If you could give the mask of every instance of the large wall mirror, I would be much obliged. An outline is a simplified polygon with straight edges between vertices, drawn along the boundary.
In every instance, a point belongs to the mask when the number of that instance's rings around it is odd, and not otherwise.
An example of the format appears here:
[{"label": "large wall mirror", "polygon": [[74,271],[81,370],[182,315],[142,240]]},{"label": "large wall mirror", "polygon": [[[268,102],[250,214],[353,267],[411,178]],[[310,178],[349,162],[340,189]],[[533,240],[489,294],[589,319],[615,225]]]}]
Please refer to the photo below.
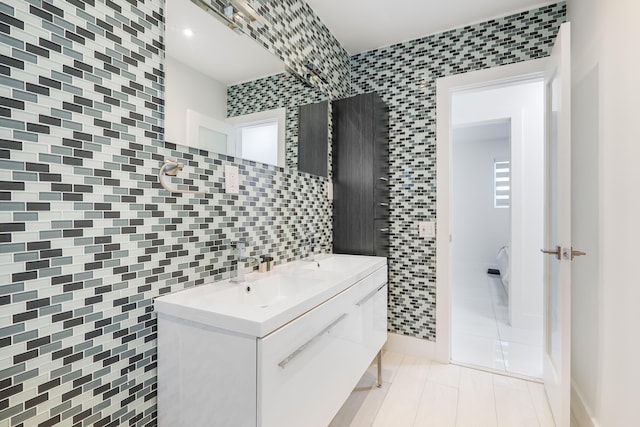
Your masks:
[{"label": "large wall mirror", "polygon": [[287,71],[283,62],[253,39],[240,31],[234,31],[191,0],[166,0],[166,22],[165,137],[167,141],[286,168],[297,168],[298,122],[298,106],[326,100],[327,96],[321,91]]}]

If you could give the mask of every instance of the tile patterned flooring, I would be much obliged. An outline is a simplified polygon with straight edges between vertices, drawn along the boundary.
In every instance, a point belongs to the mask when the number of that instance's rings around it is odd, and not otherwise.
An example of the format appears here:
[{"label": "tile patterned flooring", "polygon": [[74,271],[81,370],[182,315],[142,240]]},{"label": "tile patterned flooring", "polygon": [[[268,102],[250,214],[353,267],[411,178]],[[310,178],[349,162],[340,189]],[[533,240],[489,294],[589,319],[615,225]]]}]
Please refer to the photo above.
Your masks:
[{"label": "tile patterned flooring", "polygon": [[451,364],[447,365],[424,359],[387,351],[383,355],[383,384],[381,388],[375,387],[377,367],[373,363],[331,423],[330,427],[476,427],[555,427],[543,385],[537,383]]},{"label": "tile patterned flooring", "polygon": [[508,323],[508,313],[507,296],[499,277],[480,273],[459,274],[455,279],[453,290],[452,325],[452,360],[460,363],[484,367],[498,371],[516,374],[534,378],[542,378],[542,324],[538,330],[513,328]]}]

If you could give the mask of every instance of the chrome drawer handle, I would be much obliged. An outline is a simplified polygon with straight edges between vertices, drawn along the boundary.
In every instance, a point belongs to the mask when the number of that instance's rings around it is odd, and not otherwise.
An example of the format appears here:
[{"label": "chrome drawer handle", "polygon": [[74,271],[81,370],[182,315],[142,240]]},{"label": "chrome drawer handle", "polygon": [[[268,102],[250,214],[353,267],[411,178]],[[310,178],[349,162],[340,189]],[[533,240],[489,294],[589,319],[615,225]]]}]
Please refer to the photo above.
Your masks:
[{"label": "chrome drawer handle", "polygon": [[388,203],[381,203],[383,202],[379,203],[380,206],[389,206]]},{"label": "chrome drawer handle", "polygon": [[379,177],[379,180],[384,181],[388,181],[388,178],[383,177]]},{"label": "chrome drawer handle", "polygon": [[390,230],[387,228],[382,228],[378,230],[381,232],[387,232]]},{"label": "chrome drawer handle", "polygon": [[387,286],[387,282],[386,282],[378,288],[374,290],[368,294],[362,299],[358,302],[357,301],[356,306],[360,306],[377,294],[377,293],[385,287]]},{"label": "chrome drawer handle", "polygon": [[299,355],[311,344],[317,339],[323,335],[328,332],[335,326],[343,320],[348,314],[344,313],[334,321],[310,339],[299,347],[280,362],[278,364],[283,370],[286,366],[288,364]]}]

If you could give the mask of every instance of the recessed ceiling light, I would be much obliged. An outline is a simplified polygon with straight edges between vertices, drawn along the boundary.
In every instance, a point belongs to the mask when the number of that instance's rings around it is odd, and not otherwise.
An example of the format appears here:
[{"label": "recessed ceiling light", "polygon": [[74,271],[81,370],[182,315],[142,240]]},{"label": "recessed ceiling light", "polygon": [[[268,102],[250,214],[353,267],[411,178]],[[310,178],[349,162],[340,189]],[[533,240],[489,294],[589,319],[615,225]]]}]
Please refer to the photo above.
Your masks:
[{"label": "recessed ceiling light", "polygon": [[191,37],[195,34],[194,33],[191,29],[187,28],[183,30],[183,32],[185,36],[190,37]]}]

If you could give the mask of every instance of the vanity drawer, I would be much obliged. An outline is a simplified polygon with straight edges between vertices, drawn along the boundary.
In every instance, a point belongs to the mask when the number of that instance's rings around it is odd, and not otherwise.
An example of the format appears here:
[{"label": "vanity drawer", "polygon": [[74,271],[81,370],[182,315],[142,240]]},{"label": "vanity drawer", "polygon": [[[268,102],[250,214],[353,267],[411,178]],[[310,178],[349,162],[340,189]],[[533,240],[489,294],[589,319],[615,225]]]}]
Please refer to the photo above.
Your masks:
[{"label": "vanity drawer", "polygon": [[257,354],[258,366],[258,427],[326,427],[347,398],[383,344],[379,335],[374,337],[363,329],[366,321],[362,317],[373,307],[364,304],[375,301],[373,297],[388,278],[386,266],[361,280],[345,291],[267,336],[258,340]]}]

